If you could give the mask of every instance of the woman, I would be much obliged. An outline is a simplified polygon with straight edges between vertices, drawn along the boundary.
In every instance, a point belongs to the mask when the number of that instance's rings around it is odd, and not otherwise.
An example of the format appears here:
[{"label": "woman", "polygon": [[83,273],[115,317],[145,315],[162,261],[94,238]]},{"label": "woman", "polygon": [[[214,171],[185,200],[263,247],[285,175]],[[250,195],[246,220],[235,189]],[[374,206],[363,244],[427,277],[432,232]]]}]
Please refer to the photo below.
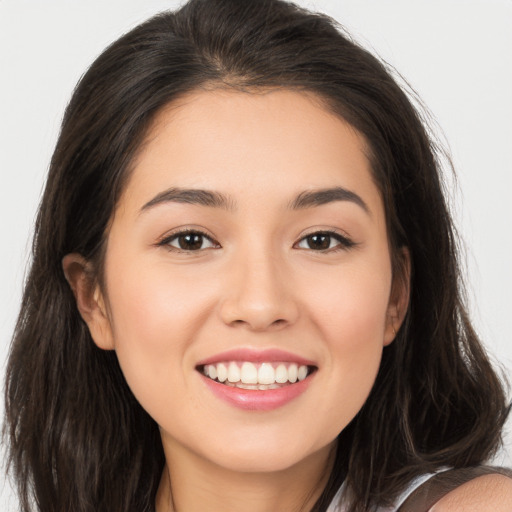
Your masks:
[{"label": "woman", "polygon": [[[114,43],[96,61],[78,85],[65,116],[36,225],[34,256],[8,366],[6,396],[12,461],[25,511],[33,494],[40,510],[178,510],[325,510],[338,504],[351,511],[400,506],[414,483],[435,472],[480,465],[496,450],[507,411],[504,393],[469,322],[460,295],[454,237],[438,174],[438,155],[411,103],[378,61],[337,31],[329,20],[278,1],[193,0],[177,12],[158,15]],[[446,510],[473,502],[475,492],[495,511],[511,494],[509,479],[492,473],[456,489],[437,503]]]}]

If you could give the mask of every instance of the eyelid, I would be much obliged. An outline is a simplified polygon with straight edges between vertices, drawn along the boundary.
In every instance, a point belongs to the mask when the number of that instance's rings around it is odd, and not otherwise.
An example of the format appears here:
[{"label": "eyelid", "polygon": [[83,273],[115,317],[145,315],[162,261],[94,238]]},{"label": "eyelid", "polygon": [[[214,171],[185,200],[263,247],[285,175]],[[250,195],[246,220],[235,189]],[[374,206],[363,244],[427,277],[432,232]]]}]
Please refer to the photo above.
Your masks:
[{"label": "eyelid", "polygon": [[[341,250],[348,250],[360,244],[352,240],[353,239],[343,231],[331,228],[315,228],[301,235],[297,242],[293,246],[304,250],[321,253],[335,252]],[[311,236],[320,234],[326,235],[336,239],[339,243],[337,246],[323,250],[316,250],[309,248],[303,248],[297,247],[299,243],[303,242],[306,239]]]},{"label": "eyelid", "polygon": [[[173,252],[190,253],[196,252],[196,253],[213,248],[220,248],[221,246],[214,237],[203,228],[195,226],[180,226],[166,233],[158,239],[155,245],[159,247],[164,247]],[[211,242],[214,247],[209,247],[204,249],[192,250],[185,250],[170,245],[170,242],[178,237],[187,234],[199,234]]]}]

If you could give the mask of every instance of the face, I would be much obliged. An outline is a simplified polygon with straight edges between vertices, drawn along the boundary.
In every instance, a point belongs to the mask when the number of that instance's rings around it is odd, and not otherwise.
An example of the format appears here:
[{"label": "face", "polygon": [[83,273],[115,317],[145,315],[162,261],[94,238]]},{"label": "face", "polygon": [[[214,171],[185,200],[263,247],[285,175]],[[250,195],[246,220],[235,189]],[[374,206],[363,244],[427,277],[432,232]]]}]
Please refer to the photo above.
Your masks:
[{"label": "face", "polygon": [[329,447],[361,408],[374,384],[384,345],[391,342],[401,319],[400,308],[406,292],[392,293],[392,276],[383,202],[374,182],[363,137],[341,119],[326,111],[313,96],[284,90],[258,94],[225,91],[197,92],[160,112],[135,163],[132,174],[111,223],[106,254],[104,287],[94,296],[99,308],[88,320],[94,340],[102,348],[115,350],[127,381],[137,399],[159,425],[167,452],[183,450],[223,467],[240,471],[271,471],[285,469]]}]

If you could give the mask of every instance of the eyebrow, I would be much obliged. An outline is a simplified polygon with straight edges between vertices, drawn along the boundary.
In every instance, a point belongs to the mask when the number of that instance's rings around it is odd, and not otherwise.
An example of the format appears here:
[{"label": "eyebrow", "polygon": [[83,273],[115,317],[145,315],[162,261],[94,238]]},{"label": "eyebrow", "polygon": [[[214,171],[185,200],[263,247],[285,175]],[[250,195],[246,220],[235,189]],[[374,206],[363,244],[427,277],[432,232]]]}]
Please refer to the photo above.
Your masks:
[{"label": "eyebrow", "polygon": [[[158,194],[141,208],[140,214],[156,206],[170,202],[184,203],[229,210],[234,210],[236,206],[235,202],[227,196],[219,192],[201,189],[170,188]],[[288,208],[295,210],[305,209],[319,206],[338,201],[346,201],[354,203],[363,209],[366,213],[371,214],[367,205],[361,197],[355,193],[342,187],[334,187],[310,191],[304,191],[297,196],[288,204]]]},{"label": "eyebrow", "polygon": [[311,191],[305,191],[301,193],[290,203],[289,207],[294,210],[303,209],[320,206],[326,204],[337,201],[346,201],[354,203],[363,209],[366,213],[370,214],[370,209],[362,198],[355,193],[342,187],[335,187]]},{"label": "eyebrow", "polygon": [[227,197],[219,192],[197,189],[170,188],[158,194],[141,208],[141,213],[158,205],[170,202],[185,203],[203,206],[230,210],[234,209],[234,203]]}]

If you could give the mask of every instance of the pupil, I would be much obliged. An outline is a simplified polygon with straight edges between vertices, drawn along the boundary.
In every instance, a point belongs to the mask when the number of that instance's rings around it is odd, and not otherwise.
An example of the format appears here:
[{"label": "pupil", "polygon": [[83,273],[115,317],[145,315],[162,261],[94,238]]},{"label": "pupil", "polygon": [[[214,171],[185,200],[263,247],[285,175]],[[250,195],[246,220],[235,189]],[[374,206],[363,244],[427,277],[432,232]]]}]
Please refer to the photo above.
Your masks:
[{"label": "pupil", "polygon": [[308,237],[308,245],[311,249],[322,250],[328,249],[330,245],[330,236],[323,234],[315,234]]},{"label": "pupil", "polygon": [[179,238],[179,245],[181,249],[188,250],[196,250],[201,248],[202,244],[202,235],[194,233],[188,233],[190,234],[181,235]]}]

